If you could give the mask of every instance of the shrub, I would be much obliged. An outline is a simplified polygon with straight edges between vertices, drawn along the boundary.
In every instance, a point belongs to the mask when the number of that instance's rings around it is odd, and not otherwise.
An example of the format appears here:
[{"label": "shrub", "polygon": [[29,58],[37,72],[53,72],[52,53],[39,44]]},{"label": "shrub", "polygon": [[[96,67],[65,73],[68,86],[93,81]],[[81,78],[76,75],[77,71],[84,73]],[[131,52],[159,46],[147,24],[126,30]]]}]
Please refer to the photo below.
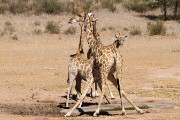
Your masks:
[{"label": "shrub", "polygon": [[166,27],[162,24],[164,23],[160,21],[156,21],[156,23],[154,23],[148,22],[147,25],[147,29],[149,33],[151,36],[154,35],[165,35],[166,33]]},{"label": "shrub", "polygon": [[134,36],[139,35],[141,35],[142,31],[141,31],[140,27],[138,27],[132,26],[129,32],[130,34],[130,35]]},{"label": "shrub", "polygon": [[115,30],[115,28],[111,26],[109,26],[108,29],[111,30]]},{"label": "shrub", "polygon": [[115,30],[115,28],[111,26],[107,26],[109,27],[104,27],[100,30],[102,31],[113,30],[111,31]]},{"label": "shrub", "polygon": [[74,35],[76,32],[76,28],[74,27],[70,27],[66,30],[65,31],[64,33],[67,35]]},{"label": "shrub", "polygon": [[103,8],[107,8],[109,11],[114,12],[116,11],[116,7],[113,1],[109,0],[101,0],[101,4]]},{"label": "shrub", "polygon": [[55,14],[60,13],[65,11],[65,7],[67,7],[63,4],[65,4],[65,2],[61,2],[58,0],[37,0],[34,5],[36,13],[39,13],[44,12],[50,14],[54,13]]},{"label": "shrub", "polygon": [[125,31],[129,31],[129,29],[125,27],[122,29]]},{"label": "shrub", "polygon": [[58,24],[59,23],[57,23],[53,21],[48,21],[46,27],[46,31],[52,34],[58,34],[60,32],[60,28]]},{"label": "shrub", "polygon": [[18,40],[18,39],[17,35],[14,35],[10,37],[12,38],[10,39],[14,40]]},{"label": "shrub", "polygon": [[74,2],[67,2],[66,7],[66,12],[74,14],[76,13],[76,3]]},{"label": "shrub", "polygon": [[124,3],[124,5],[127,9],[132,10],[138,12],[144,12],[148,10],[148,0],[145,1],[141,0],[125,0]]},{"label": "shrub", "polygon": [[4,14],[8,9],[9,6],[6,4],[0,4],[0,14]]},{"label": "shrub", "polygon": [[11,35],[15,30],[11,22],[7,21],[6,20],[4,27],[4,31],[9,32],[10,32]]},{"label": "shrub", "polygon": [[120,3],[124,0],[113,0],[117,3]]},{"label": "shrub", "polygon": [[40,26],[41,22],[39,21],[35,21],[34,24],[36,26]]},{"label": "shrub", "polygon": [[34,29],[33,34],[40,35],[42,34],[42,30],[40,29]]},{"label": "shrub", "polygon": [[94,7],[93,9],[94,4],[93,6],[93,1],[91,0],[87,0],[83,1],[82,5],[82,9],[85,11],[93,11]]},{"label": "shrub", "polygon": [[31,7],[30,9],[30,5],[29,7],[27,3],[29,1],[25,0],[19,0],[14,2],[13,2],[9,4],[10,6],[9,11],[10,9],[10,13],[11,12],[14,14],[24,13],[28,11],[30,11]]}]

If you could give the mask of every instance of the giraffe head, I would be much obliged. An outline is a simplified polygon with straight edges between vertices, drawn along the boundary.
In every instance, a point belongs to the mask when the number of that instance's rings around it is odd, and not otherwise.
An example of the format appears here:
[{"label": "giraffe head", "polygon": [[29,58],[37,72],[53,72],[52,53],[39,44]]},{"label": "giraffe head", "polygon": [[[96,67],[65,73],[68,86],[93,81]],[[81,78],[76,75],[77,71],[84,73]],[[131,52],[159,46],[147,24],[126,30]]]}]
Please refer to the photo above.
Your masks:
[{"label": "giraffe head", "polygon": [[124,41],[127,39],[127,35],[126,37],[123,33],[120,34],[119,32],[119,35],[115,35],[116,39],[114,42],[114,43],[117,49],[118,48],[120,47],[118,46],[123,46]]},{"label": "giraffe head", "polygon": [[92,24],[93,21],[97,21],[98,19],[94,17],[96,16],[92,13],[91,12],[85,13],[81,11],[81,12],[76,13],[76,15],[75,15],[70,19],[68,23],[70,23],[70,24],[79,22],[80,23],[84,23],[84,31],[86,31],[87,27],[87,26],[90,22]]}]

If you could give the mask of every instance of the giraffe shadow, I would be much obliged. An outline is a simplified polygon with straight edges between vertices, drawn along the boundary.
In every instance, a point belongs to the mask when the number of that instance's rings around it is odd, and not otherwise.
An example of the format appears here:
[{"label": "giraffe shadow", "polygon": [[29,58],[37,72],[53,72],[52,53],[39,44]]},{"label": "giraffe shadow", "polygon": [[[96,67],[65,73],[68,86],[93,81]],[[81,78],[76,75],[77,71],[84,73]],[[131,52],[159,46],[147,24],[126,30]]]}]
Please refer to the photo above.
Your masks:
[{"label": "giraffe shadow", "polygon": [[[82,110],[78,109],[80,113],[79,116],[88,115],[89,116],[93,116],[93,115],[95,111],[85,112],[81,109]],[[103,111],[99,113],[99,115],[112,116],[112,115],[105,111]]]}]

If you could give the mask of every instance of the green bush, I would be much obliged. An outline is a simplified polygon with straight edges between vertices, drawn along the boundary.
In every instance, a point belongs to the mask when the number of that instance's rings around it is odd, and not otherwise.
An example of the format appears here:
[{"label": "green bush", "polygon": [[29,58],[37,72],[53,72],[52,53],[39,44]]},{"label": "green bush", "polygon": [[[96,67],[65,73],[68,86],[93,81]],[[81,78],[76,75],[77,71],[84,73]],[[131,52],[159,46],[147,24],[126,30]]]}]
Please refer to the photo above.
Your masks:
[{"label": "green bush", "polygon": [[0,4],[0,14],[4,14],[7,10],[8,12],[9,7],[8,4]]},{"label": "green bush", "polygon": [[18,40],[18,39],[17,35],[12,35],[11,38],[13,40]]},{"label": "green bush", "polygon": [[120,3],[124,0],[114,0],[116,4],[117,3]]},{"label": "green bush", "polygon": [[82,5],[82,9],[85,11],[93,11],[94,7],[93,9],[94,4],[93,6],[93,0],[86,0],[84,1],[83,1]]},{"label": "green bush", "polygon": [[148,0],[125,0],[123,4],[127,9],[132,10],[136,12],[146,12],[148,9]]},{"label": "green bush", "polygon": [[41,35],[42,34],[42,30],[40,29],[36,29],[38,28],[34,29],[33,34],[37,35]]},{"label": "green bush", "polygon": [[29,1],[26,0],[20,0],[10,3],[9,4],[9,11],[14,14],[24,13],[30,11],[31,10],[30,6],[28,6],[27,2]]},{"label": "green bush", "polygon": [[164,23],[160,21],[156,21],[156,23],[148,22],[147,25],[147,29],[149,33],[151,36],[154,35],[165,35],[166,33],[166,27],[162,24]]},{"label": "green bush", "polygon": [[7,21],[6,21],[4,26],[4,30],[5,32],[9,32],[11,35],[15,30],[11,22]]},{"label": "green bush", "polygon": [[69,13],[75,14],[76,12],[76,3],[74,2],[67,2],[66,5],[66,12]]},{"label": "green bush", "polygon": [[41,24],[41,22],[39,21],[35,21],[34,24],[36,26],[40,26]]},{"label": "green bush", "polygon": [[100,30],[103,31],[111,30],[110,31],[116,30],[115,29],[115,27],[111,26],[106,26],[108,27],[104,27]]},{"label": "green bush", "polygon": [[65,9],[66,5],[65,4],[64,6],[65,2],[61,2],[58,0],[37,0],[34,5],[34,10],[35,8],[36,13],[40,13],[44,12],[50,14],[57,14],[65,11]]},{"label": "green bush", "polygon": [[114,12],[116,11],[116,7],[113,1],[109,0],[101,0],[101,4],[103,8],[107,8],[109,11]]},{"label": "green bush", "polygon": [[76,28],[74,27],[70,27],[66,30],[65,31],[64,33],[67,35],[74,35],[76,32]]},{"label": "green bush", "polygon": [[130,34],[130,35],[134,36],[139,35],[141,35],[142,31],[141,31],[140,27],[138,27],[132,26],[129,32]]},{"label": "green bush", "polygon": [[53,21],[48,21],[46,27],[46,31],[52,34],[58,34],[60,32],[60,28],[58,24],[59,23],[57,23]]}]

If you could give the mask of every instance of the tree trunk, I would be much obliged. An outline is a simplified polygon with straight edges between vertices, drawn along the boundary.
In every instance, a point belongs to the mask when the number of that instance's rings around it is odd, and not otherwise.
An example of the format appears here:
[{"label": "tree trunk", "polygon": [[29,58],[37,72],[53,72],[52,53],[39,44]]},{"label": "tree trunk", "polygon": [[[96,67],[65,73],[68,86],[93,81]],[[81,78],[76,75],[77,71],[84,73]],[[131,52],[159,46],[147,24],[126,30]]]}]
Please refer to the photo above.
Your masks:
[{"label": "tree trunk", "polygon": [[177,15],[178,5],[178,0],[175,1],[174,12],[174,18],[177,19]]},{"label": "tree trunk", "polygon": [[165,22],[167,19],[167,4],[166,1],[163,5],[164,17]]}]

